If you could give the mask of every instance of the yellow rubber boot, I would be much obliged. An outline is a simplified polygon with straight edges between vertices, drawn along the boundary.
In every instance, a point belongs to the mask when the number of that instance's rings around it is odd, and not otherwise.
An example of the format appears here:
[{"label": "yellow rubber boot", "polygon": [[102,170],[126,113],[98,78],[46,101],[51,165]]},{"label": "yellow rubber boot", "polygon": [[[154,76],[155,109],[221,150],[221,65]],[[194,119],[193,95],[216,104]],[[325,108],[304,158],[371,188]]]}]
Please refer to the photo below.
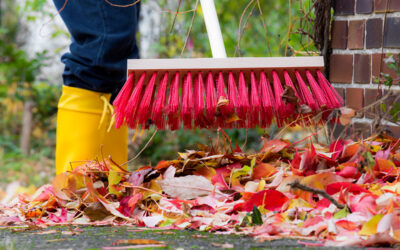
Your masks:
[{"label": "yellow rubber boot", "polygon": [[57,129],[56,156],[56,168],[57,174],[71,170],[75,167],[82,165],[84,161],[97,159],[101,160],[111,155],[112,159],[118,164],[122,164],[127,161],[128,135],[128,127],[123,127],[117,129],[113,126],[109,129],[111,116],[111,112],[107,107],[111,95],[68,86],[63,86],[62,94],[58,104]]}]

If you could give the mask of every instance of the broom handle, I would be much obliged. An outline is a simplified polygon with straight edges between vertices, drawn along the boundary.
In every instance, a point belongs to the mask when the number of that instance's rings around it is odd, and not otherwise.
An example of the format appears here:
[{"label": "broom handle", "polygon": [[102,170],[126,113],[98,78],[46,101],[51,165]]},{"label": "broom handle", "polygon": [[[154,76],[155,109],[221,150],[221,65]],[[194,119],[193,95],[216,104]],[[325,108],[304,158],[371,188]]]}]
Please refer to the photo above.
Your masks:
[{"label": "broom handle", "polygon": [[215,7],[214,0],[200,0],[201,5],[203,13],[204,20],[206,27],[213,57],[214,58],[227,58],[226,52],[220,27],[217,14]]}]

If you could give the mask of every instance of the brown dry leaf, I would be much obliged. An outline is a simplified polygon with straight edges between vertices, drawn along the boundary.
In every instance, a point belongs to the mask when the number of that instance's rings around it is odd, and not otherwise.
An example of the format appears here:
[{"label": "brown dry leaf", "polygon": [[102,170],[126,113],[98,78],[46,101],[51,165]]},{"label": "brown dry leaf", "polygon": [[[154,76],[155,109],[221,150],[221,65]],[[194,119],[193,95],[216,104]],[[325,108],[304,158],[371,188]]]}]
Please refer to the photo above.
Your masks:
[{"label": "brown dry leaf", "polygon": [[307,114],[312,112],[312,110],[308,105],[304,104],[301,104],[296,107],[296,109],[297,113],[303,114]]},{"label": "brown dry leaf", "polygon": [[141,245],[158,244],[166,244],[163,242],[150,239],[130,239],[128,240],[119,240],[111,244],[113,245],[128,244],[137,245]]},{"label": "brown dry leaf", "polygon": [[56,239],[46,240],[46,243],[50,243],[54,242],[63,241],[70,240],[67,238],[62,238],[60,239]]},{"label": "brown dry leaf", "polygon": [[174,234],[174,232],[168,231],[162,231],[160,232],[153,232],[156,234],[167,235]]},{"label": "brown dry leaf", "polygon": [[218,243],[212,243],[210,244],[216,247],[225,248],[234,248],[234,245],[229,243],[222,243],[224,244]]},{"label": "brown dry leaf", "polygon": [[84,210],[85,215],[87,215],[91,221],[100,221],[107,217],[108,216],[112,215],[111,214],[100,202],[93,202],[95,203],[90,203]]},{"label": "brown dry leaf", "polygon": [[344,125],[346,125],[350,123],[352,119],[355,115],[355,110],[352,109],[347,107],[344,107],[340,108],[340,114],[341,114],[339,119],[341,124]]},{"label": "brown dry leaf", "polygon": [[165,193],[172,197],[175,197],[183,200],[187,200],[192,199],[203,196],[206,196],[212,193],[214,189],[214,187],[210,181],[206,178],[202,176],[190,175],[189,176],[179,177],[162,180],[157,181],[160,185]]},{"label": "brown dry leaf", "polygon": [[229,124],[230,123],[240,120],[240,118],[235,114],[237,113],[232,113],[230,114],[225,118],[225,122]]},{"label": "brown dry leaf", "polygon": [[24,232],[30,230],[38,230],[48,227],[44,225],[43,226],[39,226],[30,222],[25,222],[29,224],[28,225],[23,227],[18,228],[14,228],[13,227],[12,232]]},{"label": "brown dry leaf", "polygon": [[198,235],[196,234],[191,236],[194,238],[208,238],[208,236],[204,235]]},{"label": "brown dry leaf", "polygon": [[[53,181],[52,184],[54,194],[59,198],[63,200],[71,200],[71,193],[75,192],[76,190],[76,181],[73,175],[69,173],[63,173],[56,176]],[[66,192],[64,191],[68,190],[71,192]]]},{"label": "brown dry leaf", "polygon": [[59,232],[56,230],[48,230],[46,231],[33,232],[32,234],[43,235],[57,233]]},{"label": "brown dry leaf", "polygon": [[299,99],[295,94],[295,92],[292,87],[286,85],[284,91],[281,96],[283,101],[287,103],[291,103],[295,105],[297,105],[298,104],[300,100]]},{"label": "brown dry leaf", "polygon": [[229,104],[229,100],[226,98],[222,96],[220,96],[217,103],[217,108],[221,107],[222,106],[228,105]]},{"label": "brown dry leaf", "polygon": [[76,235],[80,234],[80,232],[72,231],[62,231],[61,234],[64,235]]}]

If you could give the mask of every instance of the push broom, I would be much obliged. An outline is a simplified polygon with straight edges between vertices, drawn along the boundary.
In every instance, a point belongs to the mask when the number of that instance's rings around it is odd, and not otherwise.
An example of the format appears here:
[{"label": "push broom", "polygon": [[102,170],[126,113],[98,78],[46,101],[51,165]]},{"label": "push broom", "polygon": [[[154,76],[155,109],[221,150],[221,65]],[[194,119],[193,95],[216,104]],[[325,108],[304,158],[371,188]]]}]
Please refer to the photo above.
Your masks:
[{"label": "push broom", "polygon": [[327,118],[330,111],[343,105],[343,100],[330,84],[321,71],[324,67],[323,57],[280,57],[258,58],[227,58],[220,28],[213,0],[201,0],[201,4],[213,58],[177,59],[138,59],[128,60],[128,79],[114,102],[117,128],[125,123],[131,128],[149,128],[152,124],[158,129],[178,130],[183,126],[185,129],[202,128],[266,128],[275,120],[278,126],[291,125],[305,121],[309,122],[311,117],[316,114],[322,112],[323,120]]}]

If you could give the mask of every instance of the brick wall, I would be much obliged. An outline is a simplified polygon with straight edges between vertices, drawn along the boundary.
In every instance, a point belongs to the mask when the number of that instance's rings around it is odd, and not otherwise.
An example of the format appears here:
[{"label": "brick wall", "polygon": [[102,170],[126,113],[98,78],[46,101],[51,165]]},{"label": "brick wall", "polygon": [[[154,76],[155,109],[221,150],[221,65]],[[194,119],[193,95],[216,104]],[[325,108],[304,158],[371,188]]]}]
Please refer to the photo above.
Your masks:
[{"label": "brick wall", "polygon": [[[348,107],[358,110],[375,101],[378,95],[378,84],[374,83],[375,76],[379,76],[380,72],[388,73],[394,76],[394,72],[386,67],[386,64],[381,65],[382,59],[385,59],[389,53],[396,54],[400,53],[400,0],[334,0],[333,3],[335,12],[332,30],[332,53],[330,57],[330,81],[336,89],[343,97]],[[357,118],[353,121],[367,132],[370,127],[371,119],[374,115],[372,110],[363,117]],[[388,125],[395,135],[400,137],[400,128],[388,123]],[[395,94],[400,94],[400,86],[395,86],[391,89],[396,90]]]}]

